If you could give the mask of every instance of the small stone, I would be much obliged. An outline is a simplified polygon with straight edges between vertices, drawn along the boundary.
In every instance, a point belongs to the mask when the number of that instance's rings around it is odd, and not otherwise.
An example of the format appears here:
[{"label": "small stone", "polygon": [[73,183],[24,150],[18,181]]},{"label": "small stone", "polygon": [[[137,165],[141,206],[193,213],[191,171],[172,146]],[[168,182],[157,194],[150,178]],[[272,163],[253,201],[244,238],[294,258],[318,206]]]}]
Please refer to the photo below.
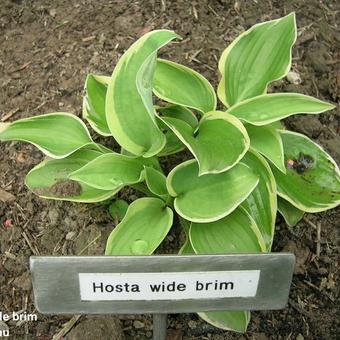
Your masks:
[{"label": "small stone", "polygon": [[55,226],[57,224],[59,217],[59,211],[57,209],[53,209],[53,208],[49,210],[48,215],[48,216],[50,223],[51,226]]},{"label": "small stone", "polygon": [[188,323],[189,328],[192,329],[196,329],[197,325],[197,322],[193,320],[190,320]]},{"label": "small stone", "polygon": [[18,153],[18,154],[16,158],[16,160],[19,164],[20,163],[24,164],[26,162],[26,158],[24,154],[22,152]]},{"label": "small stone", "polygon": [[72,231],[71,231],[67,233],[65,238],[67,239],[65,240],[73,240],[75,237],[76,233]]},{"label": "small stone", "polygon": [[304,338],[302,334],[298,334],[296,338],[296,340],[304,340]]},{"label": "small stone", "polygon": [[50,16],[55,17],[56,15],[56,9],[50,9],[49,12]]},{"label": "small stone", "polygon": [[140,329],[145,327],[145,324],[142,322],[138,320],[135,320],[133,323],[133,327],[136,329]]},{"label": "small stone", "polygon": [[291,83],[297,85],[301,84],[302,82],[302,80],[299,73],[293,71],[289,71],[291,72],[288,72],[287,76],[287,80]]}]

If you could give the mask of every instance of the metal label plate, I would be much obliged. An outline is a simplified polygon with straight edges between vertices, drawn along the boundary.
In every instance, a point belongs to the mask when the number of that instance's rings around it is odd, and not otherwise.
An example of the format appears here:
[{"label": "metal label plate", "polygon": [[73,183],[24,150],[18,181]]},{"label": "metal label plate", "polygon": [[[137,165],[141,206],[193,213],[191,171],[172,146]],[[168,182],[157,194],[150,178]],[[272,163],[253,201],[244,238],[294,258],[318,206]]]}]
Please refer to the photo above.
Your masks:
[{"label": "metal label plate", "polygon": [[54,314],[157,313],[171,313],[222,310],[247,310],[280,309],[286,305],[290,288],[295,260],[294,254],[279,253],[257,254],[205,255],[183,256],[89,256],[79,257],[73,256],[47,257],[33,256],[30,260],[36,308],[42,313]]}]

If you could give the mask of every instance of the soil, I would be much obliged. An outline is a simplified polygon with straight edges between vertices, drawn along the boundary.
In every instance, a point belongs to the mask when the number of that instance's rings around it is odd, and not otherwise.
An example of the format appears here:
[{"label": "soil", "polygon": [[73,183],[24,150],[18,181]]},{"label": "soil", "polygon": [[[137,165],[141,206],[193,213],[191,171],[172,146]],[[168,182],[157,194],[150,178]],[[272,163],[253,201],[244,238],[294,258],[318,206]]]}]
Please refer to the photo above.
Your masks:
[{"label": "soil", "polygon": [[[80,114],[84,80],[87,73],[110,74],[120,56],[142,34],[156,28],[172,28],[184,39],[162,50],[161,56],[189,66],[202,73],[216,86],[219,79],[217,64],[222,51],[238,34],[258,22],[278,17],[296,10],[299,36],[293,51],[292,73],[289,78],[276,82],[269,91],[290,91],[303,93],[336,103],[340,96],[339,46],[340,40],[338,16],[340,9],[336,1],[255,0],[251,1],[200,0],[192,1],[147,1],[69,0],[43,1],[2,0],[0,8],[0,121],[9,121],[38,114],[60,111]],[[35,313],[28,262],[31,255],[103,254],[105,240],[115,224],[104,205],[90,205],[44,200],[37,197],[24,186],[24,175],[44,157],[34,146],[18,142],[0,144],[0,312],[23,311]],[[244,335],[220,330],[200,321],[195,314],[179,314],[169,316],[169,339],[335,339],[339,330],[339,287],[335,286],[339,278],[339,246],[338,242],[339,208],[319,214],[308,214],[295,228],[288,228],[279,216],[273,251],[293,251],[298,258],[288,306],[280,311],[253,312],[248,332]],[[340,111],[334,110],[317,116],[297,116],[286,120],[285,124],[292,130],[304,133],[319,143],[339,162],[340,158]],[[61,331],[71,316],[46,316],[38,314],[38,322],[8,322],[12,339],[50,339]],[[152,337],[151,316],[119,316],[126,339],[146,339]],[[83,315],[74,322],[75,326],[89,331],[100,323],[110,331],[93,333],[91,338],[112,339],[112,329],[105,326],[105,318],[99,322]],[[165,242],[161,252],[172,252],[180,246],[181,236],[176,227]],[[135,193],[125,189],[119,196],[133,201]],[[68,191],[78,189],[67,184]],[[69,337],[73,339],[76,327]]]}]

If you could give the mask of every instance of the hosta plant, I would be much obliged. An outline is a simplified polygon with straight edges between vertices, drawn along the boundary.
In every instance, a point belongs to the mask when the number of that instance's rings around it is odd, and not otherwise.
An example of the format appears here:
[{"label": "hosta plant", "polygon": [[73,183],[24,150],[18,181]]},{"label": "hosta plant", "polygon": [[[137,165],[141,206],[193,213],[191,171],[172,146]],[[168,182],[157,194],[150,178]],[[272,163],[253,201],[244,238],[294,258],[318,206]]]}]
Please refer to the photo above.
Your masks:
[{"label": "hosta plant", "polygon": [[[296,38],[295,17],[293,13],[282,18],[258,24],[243,33],[226,48],[219,61],[220,81],[217,92],[220,103],[218,109],[215,91],[206,78],[186,66],[157,57],[158,50],[180,36],[169,30],[155,30],[144,35],[127,50],[116,65],[111,76],[91,74],[87,76],[83,101],[83,117],[96,133],[116,140],[121,147],[121,153],[114,152],[105,146],[94,142],[84,122],[73,114],[61,112],[31,117],[10,123],[0,123],[0,137],[1,141],[20,140],[34,144],[48,157],[28,173],[25,181],[28,188],[42,198],[91,203],[112,200],[110,210],[120,221],[108,238],[105,254],[110,255],[151,255],[166,237],[177,214],[187,238],[179,252],[183,254],[209,254],[270,252],[273,241],[277,209],[290,226],[296,224],[305,212],[319,212],[335,207],[340,201],[339,169],[333,159],[319,146],[304,135],[286,130],[280,122],[283,118],[299,113],[316,114],[332,109],[334,105],[299,93],[266,93],[270,83],[286,76],[291,66],[291,51]],[[242,332],[246,330],[250,315],[248,311],[199,312],[203,319],[218,327]],[[168,171],[162,168],[160,160],[187,148],[192,156]],[[127,185],[146,195],[129,204],[112,198]]]}]

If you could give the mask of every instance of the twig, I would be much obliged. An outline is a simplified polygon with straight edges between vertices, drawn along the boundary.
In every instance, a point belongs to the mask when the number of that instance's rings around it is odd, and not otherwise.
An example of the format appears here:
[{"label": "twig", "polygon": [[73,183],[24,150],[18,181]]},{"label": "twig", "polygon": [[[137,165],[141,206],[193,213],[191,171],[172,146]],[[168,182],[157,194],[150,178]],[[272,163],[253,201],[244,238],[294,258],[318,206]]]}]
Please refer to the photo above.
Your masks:
[{"label": "twig", "polygon": [[310,313],[309,313],[303,309],[298,306],[298,304],[296,304],[293,300],[289,299],[289,305],[291,305],[293,309],[294,309],[301,314],[307,317],[311,317]]},{"label": "twig", "polygon": [[317,226],[305,216],[304,215],[303,220],[316,230],[317,230]]},{"label": "twig", "polygon": [[194,19],[195,18],[196,20],[200,19],[198,17],[198,13],[196,8],[193,4],[192,6]]},{"label": "twig", "polygon": [[320,243],[321,239],[321,223],[320,221],[317,225],[317,238],[316,243],[317,241],[316,249],[316,253],[317,257],[320,257],[321,245]]},{"label": "twig", "polygon": [[69,320],[59,332],[52,337],[52,340],[59,340],[61,339],[72,329],[79,319],[80,319],[81,315],[75,315]]},{"label": "twig", "polygon": [[100,238],[101,234],[100,234],[97,236],[88,244],[77,254],[77,256],[81,255],[87,248]]},{"label": "twig", "polygon": [[220,17],[216,11],[209,5],[208,6],[208,7],[214,15],[220,18]]},{"label": "twig", "polygon": [[16,69],[15,68],[12,72],[11,70],[10,73],[14,73],[20,71],[21,71],[27,68],[27,66],[29,66],[32,62],[33,61],[28,61],[30,62],[27,62],[20,67]]},{"label": "twig", "polygon": [[18,108],[16,108],[10,111],[1,118],[1,122],[4,122],[10,118],[21,109]]},{"label": "twig", "polygon": [[82,39],[82,42],[87,42],[95,39],[97,37],[94,35],[90,36],[89,36]]},{"label": "twig", "polygon": [[165,12],[166,10],[166,4],[165,0],[161,0],[161,12]]},{"label": "twig", "polygon": [[202,50],[202,48],[198,50],[194,53],[193,54],[189,59],[189,62],[192,62],[194,60],[198,60],[196,58],[200,53]]},{"label": "twig", "polygon": [[28,237],[24,231],[23,230],[22,234],[24,238],[26,241],[26,242],[31,250],[35,255],[40,255],[38,250],[33,247]]}]

